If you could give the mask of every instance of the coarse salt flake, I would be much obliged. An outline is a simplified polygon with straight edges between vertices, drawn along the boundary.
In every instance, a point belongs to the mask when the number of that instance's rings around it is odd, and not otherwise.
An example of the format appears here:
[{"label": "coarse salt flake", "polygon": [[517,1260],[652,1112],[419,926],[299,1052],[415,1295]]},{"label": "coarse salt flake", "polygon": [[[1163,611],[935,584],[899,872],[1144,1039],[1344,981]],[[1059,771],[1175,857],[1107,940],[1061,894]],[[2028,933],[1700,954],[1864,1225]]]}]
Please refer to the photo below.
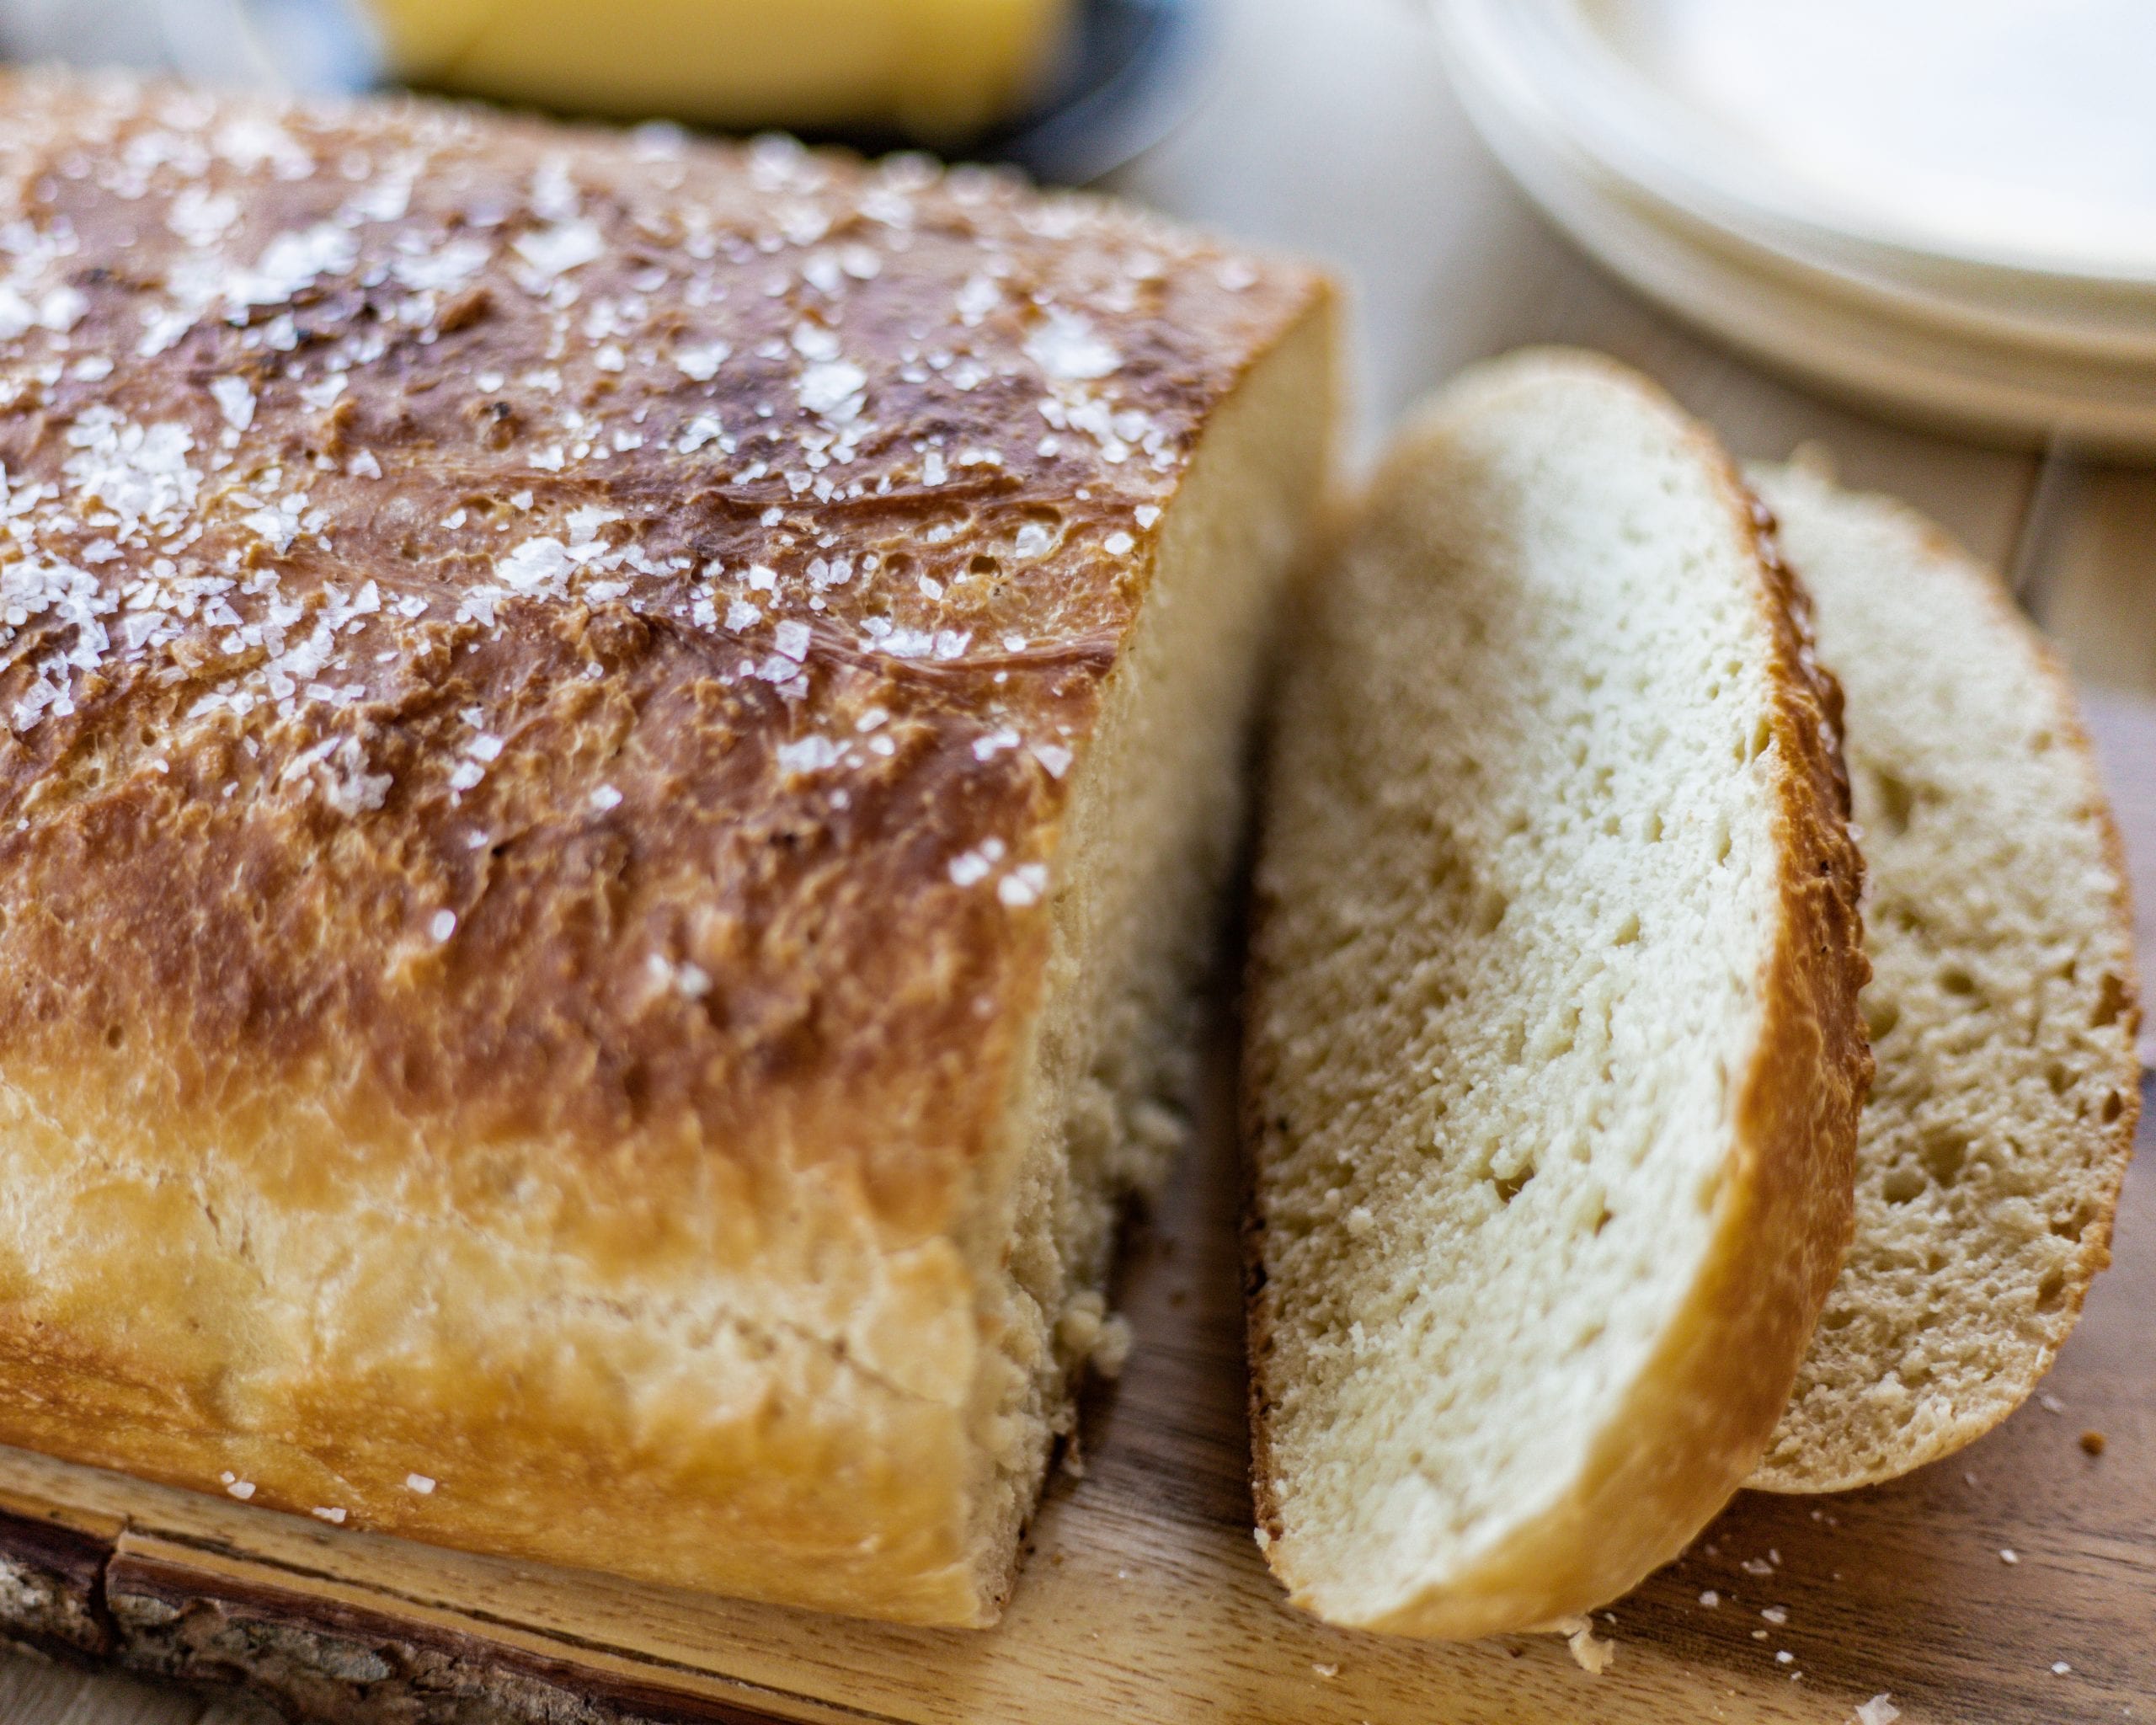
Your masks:
[{"label": "coarse salt flake", "polygon": [[226,423],[235,430],[244,430],[251,425],[256,410],[256,394],[245,380],[237,377],[220,377],[211,381],[208,387]]},{"label": "coarse salt flake", "polygon": [[961,853],[952,860],[948,867],[949,879],[958,887],[969,887],[985,879],[1005,853],[1006,847],[1001,839],[990,837],[974,848]]},{"label": "coarse salt flake", "polygon": [[596,225],[588,220],[579,219],[561,222],[521,235],[513,243],[517,254],[542,278],[554,278],[597,259],[606,249],[603,238]]},{"label": "coarse salt flake", "polygon": [[430,1495],[435,1492],[438,1482],[435,1478],[418,1472],[408,1472],[404,1482],[407,1489],[420,1495]]},{"label": "coarse salt flake", "polygon": [[1089,322],[1081,316],[1054,308],[1026,340],[1024,351],[1045,376],[1056,381],[1081,382],[1104,378],[1120,369],[1121,360],[1114,349],[1096,334]]},{"label": "coarse salt flake", "polygon": [[857,417],[861,406],[861,396],[867,382],[866,375],[859,367],[842,360],[834,360],[810,365],[803,373],[797,387],[798,399],[804,410],[828,419],[842,421]]},{"label": "coarse salt flake", "polygon": [[1007,906],[1021,909],[1038,903],[1045,891],[1048,877],[1046,866],[1038,862],[1019,865],[998,883],[998,899]]},{"label": "coarse salt flake", "polygon": [[494,572],[498,579],[520,592],[528,593],[558,585],[565,579],[572,566],[567,547],[557,538],[547,537],[526,540],[495,561]]},{"label": "coarse salt flake", "polygon": [[430,921],[429,928],[431,937],[438,944],[446,943],[453,935],[457,926],[457,916],[452,910],[442,909],[435,913]]},{"label": "coarse salt flake", "polygon": [[808,773],[825,771],[839,763],[842,750],[832,740],[820,735],[812,735],[799,740],[780,744],[776,751],[778,765],[784,771]]},{"label": "coarse salt flake", "polygon": [[698,382],[708,382],[716,377],[722,364],[731,354],[731,347],[723,340],[678,349],[674,356],[675,366],[686,377]]}]

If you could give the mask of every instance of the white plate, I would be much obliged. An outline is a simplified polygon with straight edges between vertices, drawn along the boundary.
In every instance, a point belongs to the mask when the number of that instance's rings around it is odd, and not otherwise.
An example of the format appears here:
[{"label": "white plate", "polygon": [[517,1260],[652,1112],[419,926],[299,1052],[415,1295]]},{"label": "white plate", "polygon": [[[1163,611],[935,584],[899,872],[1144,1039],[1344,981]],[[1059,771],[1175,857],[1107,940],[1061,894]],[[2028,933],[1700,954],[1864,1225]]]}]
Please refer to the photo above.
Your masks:
[{"label": "white plate", "polygon": [[[1731,61],[1703,22],[1742,12],[1738,0],[1438,0],[1447,60],[1468,111],[1500,160],[1561,227],[1643,291],[1734,344],[1838,392],[1958,429],[2027,443],[2059,438],[2115,452],[2156,453],[2156,102],[2148,103],[2147,144],[2066,220],[2069,200],[2035,200],[2027,184],[2004,184],[1989,206],[1978,187],[1919,197],[1943,172],[1919,155],[1912,165],[1882,162],[1871,186],[1771,129],[1813,121],[1800,105],[1759,101],[1747,131],[1700,94],[1701,70]],[[1861,126],[1828,106],[1812,128],[1861,138]],[[2127,221],[2142,163],[2148,172],[2149,219]],[[1971,13],[2025,12],[2032,0],[1967,0]],[[2009,226],[2006,216],[2041,205],[2053,218]],[[1721,95],[1732,101],[1747,93],[1740,75]],[[1843,7],[1828,3],[1816,14],[1828,22]]]}]

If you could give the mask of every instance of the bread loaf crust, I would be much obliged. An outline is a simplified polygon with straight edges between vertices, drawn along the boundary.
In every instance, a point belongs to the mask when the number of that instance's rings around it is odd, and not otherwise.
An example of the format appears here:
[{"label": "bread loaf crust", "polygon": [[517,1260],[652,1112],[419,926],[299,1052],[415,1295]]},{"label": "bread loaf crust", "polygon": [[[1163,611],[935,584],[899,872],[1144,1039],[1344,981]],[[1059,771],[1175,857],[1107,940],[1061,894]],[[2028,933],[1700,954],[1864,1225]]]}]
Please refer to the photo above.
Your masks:
[{"label": "bread loaf crust", "polygon": [[1059,820],[1151,575],[1158,532],[1211,415],[1325,291],[1310,272],[1261,265],[1141,215],[974,171],[564,130],[426,103],[279,107],[153,85],[7,76],[0,195],[13,259],[0,302],[0,445],[14,531],[0,708],[0,1440],[286,1510],[439,1542],[875,1614],[947,1621],[987,1616],[967,1514],[991,1474],[979,1384],[1002,1210],[990,1184],[1048,960]]},{"label": "bread loaf crust", "polygon": [[[1689,1299],[1578,1471],[1575,1485],[1462,1573],[1358,1626],[1406,1634],[1463,1638],[1548,1623],[1605,1603],[1674,1557],[1746,1479],[1773,1430],[1850,1237],[1854,1131],[1872,1067],[1856,996],[1869,972],[1860,936],[1861,859],[1848,832],[1849,788],[1840,755],[1838,688],[1812,654],[1803,590],[1775,548],[1773,524],[1709,433],[1685,420],[1683,435],[1717,481],[1735,538],[1752,547],[1760,616],[1771,639],[1772,742],[1778,760],[1779,924],[1760,989],[1766,1009],[1751,1069],[1735,1079],[1735,1155],[1715,1204],[1712,1246]],[[1262,1220],[1253,1208],[1248,1231],[1254,1492],[1258,1525],[1270,1542],[1281,1540],[1267,1378],[1273,1315],[1262,1273]],[[1470,411],[1476,395],[1533,387],[1547,374],[1588,373],[1641,394],[1658,415],[1682,419],[1673,403],[1630,370],[1593,355],[1534,350],[1496,363],[1449,393],[1437,411]],[[1262,1141],[1264,1073],[1246,1067],[1244,1118],[1251,1144]],[[1275,1542],[1267,1555],[1297,1602],[1308,1604],[1306,1581],[1283,1569]],[[1253,971],[1251,1018],[1266,1012],[1262,971]],[[1412,430],[1393,462],[1417,460]]]}]

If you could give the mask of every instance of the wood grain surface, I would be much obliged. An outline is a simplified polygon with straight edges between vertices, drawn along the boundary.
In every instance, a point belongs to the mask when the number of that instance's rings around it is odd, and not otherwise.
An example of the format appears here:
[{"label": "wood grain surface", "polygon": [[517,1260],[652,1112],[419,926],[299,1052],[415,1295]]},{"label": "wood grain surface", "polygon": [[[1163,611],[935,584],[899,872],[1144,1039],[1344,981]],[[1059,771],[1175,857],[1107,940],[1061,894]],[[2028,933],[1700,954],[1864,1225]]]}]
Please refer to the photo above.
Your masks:
[{"label": "wood grain surface", "polygon": [[[1816,1501],[1742,1495],[1684,1558],[1613,1608],[1615,1664],[1593,1678],[1550,1636],[1433,1648],[1328,1631],[1284,1609],[1250,1540],[1233,1226],[1237,1187],[1216,1061],[1214,1116],[1157,1216],[1134,1231],[1121,1294],[1140,1338],[1122,1382],[1092,1397],[1082,1429],[1085,1475],[1056,1479],[1006,1624],[990,1635],[904,1630],[814,1617],[427,1551],[6,1454],[0,1466],[0,1612],[35,1632],[41,1651],[0,1662],[3,1725],[238,1725],[243,1704],[65,1664],[121,1654],[161,1674],[220,1685],[246,1676],[324,1717],[610,1725],[626,1720],[1359,1722],[1839,1722],[1883,1692],[1911,1722],[2156,1720],[2156,1368],[2146,1336],[2156,1300],[2156,1163],[2147,1125],[2108,1274],[2038,1402],[1964,1454],[1887,1488]],[[1357,297],[1365,445],[1413,398],[1469,360],[1526,340],[1583,341],[1644,366],[1748,457],[1821,442],[1850,483],[1901,493],[2015,576],[2085,683],[2138,879],[2145,971],[2156,976],[2156,473],[1973,448],[1875,422],[1735,362],[1617,288],[1543,227],[1485,160],[1444,91],[1425,19],[1410,0],[1243,0],[1233,4],[1215,99],[1118,188],[1178,214],[1334,261]]]}]

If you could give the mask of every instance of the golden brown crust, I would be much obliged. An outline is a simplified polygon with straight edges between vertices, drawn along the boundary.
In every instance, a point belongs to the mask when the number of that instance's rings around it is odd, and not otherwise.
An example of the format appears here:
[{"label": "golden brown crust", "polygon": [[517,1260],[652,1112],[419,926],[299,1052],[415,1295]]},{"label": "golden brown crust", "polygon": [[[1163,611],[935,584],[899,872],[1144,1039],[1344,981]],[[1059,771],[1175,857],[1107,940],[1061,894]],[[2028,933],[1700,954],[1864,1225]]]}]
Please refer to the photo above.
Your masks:
[{"label": "golden brown crust", "polygon": [[[1049,947],[1044,888],[1070,786],[1148,583],[1157,526],[1211,413],[1322,290],[1134,212],[976,172],[556,129],[430,104],[272,107],[152,85],[11,77],[0,84],[0,438],[8,602],[0,637],[0,1158],[29,1212],[0,1231],[0,1440],[423,1537],[912,1617],[978,1614],[962,1546],[979,1163],[994,1151]],[[814,1411],[834,1395],[871,1411],[832,1426]]]}]

